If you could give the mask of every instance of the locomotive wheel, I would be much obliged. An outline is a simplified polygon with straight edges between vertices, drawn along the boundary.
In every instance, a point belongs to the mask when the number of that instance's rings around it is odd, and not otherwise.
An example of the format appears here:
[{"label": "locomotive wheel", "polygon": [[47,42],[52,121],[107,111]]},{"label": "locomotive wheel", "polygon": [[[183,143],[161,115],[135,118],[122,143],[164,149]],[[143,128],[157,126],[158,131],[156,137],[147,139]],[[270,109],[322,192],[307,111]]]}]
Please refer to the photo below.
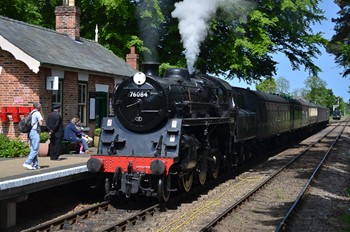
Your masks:
[{"label": "locomotive wheel", "polygon": [[221,154],[219,148],[219,143],[218,138],[214,138],[211,142],[211,147],[209,151],[209,172],[211,176],[211,178],[216,179],[217,179],[219,175],[220,163]]},{"label": "locomotive wheel", "polygon": [[105,190],[105,194],[108,195],[109,195],[110,191],[110,182],[108,176],[105,180],[105,186],[104,184]]},{"label": "locomotive wheel", "polygon": [[187,171],[183,173],[182,174],[180,178],[180,181],[181,185],[183,188],[185,192],[189,192],[192,186],[193,182],[193,170],[189,170],[191,171]]},{"label": "locomotive wheel", "polygon": [[167,190],[170,188],[170,175],[161,175],[163,176],[159,177],[158,184],[158,198],[159,202],[167,202],[169,200],[170,196],[170,191]]},{"label": "locomotive wheel", "polygon": [[213,161],[211,161],[209,166],[210,168],[211,177],[214,179],[217,179],[219,175],[219,160],[217,160],[217,156],[215,154],[213,157]]},{"label": "locomotive wheel", "polygon": [[204,185],[206,181],[207,177],[207,173],[206,171],[202,171],[200,170],[197,175],[199,184],[202,185]]}]

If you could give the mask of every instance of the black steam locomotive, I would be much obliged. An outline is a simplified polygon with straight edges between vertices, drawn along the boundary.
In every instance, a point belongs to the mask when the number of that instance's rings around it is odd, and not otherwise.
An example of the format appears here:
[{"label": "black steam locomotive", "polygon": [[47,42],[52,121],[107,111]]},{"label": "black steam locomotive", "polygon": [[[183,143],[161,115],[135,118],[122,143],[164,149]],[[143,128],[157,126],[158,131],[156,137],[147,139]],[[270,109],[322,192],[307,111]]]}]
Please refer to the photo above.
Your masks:
[{"label": "black steam locomotive", "polygon": [[208,178],[217,178],[220,173],[227,172],[236,166],[261,154],[269,148],[277,146],[291,138],[313,132],[326,126],[329,120],[329,110],[324,107],[301,100],[288,99],[278,96],[231,86],[225,81],[208,75],[200,74],[190,75],[187,69],[175,68],[166,70],[164,77],[158,77],[158,65],[154,63],[146,63],[144,67],[144,72],[139,72],[124,81],[115,88],[114,97],[114,103],[115,117],[108,117],[103,119],[101,135],[97,154],[91,156],[87,163],[87,167],[90,172],[100,173],[105,179],[105,188],[107,195],[111,196],[122,193],[127,197],[136,194],[158,197],[159,201],[168,201],[171,192],[181,189],[187,192],[191,190],[193,183],[204,185]]}]

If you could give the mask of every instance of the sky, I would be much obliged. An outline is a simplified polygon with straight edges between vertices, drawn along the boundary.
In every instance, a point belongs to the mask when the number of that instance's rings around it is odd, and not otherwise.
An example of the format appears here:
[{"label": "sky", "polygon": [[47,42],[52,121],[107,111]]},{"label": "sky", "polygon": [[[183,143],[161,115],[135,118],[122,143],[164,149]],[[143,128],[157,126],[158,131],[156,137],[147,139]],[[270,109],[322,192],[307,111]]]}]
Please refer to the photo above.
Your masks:
[{"label": "sky", "polygon": [[[315,59],[314,60],[315,64],[323,70],[317,75],[326,82],[326,89],[332,89],[334,95],[342,97],[345,102],[349,101],[350,95],[348,91],[350,84],[350,78],[343,78],[342,75],[343,68],[339,67],[335,62],[333,55],[326,52],[324,48],[320,48],[322,55]],[[290,84],[290,93],[297,89],[305,88],[304,83],[305,79],[311,75],[301,67],[301,71],[293,71],[289,61],[283,54],[275,55],[275,60],[279,63],[277,66],[277,74],[273,77],[276,79],[280,77],[286,78]],[[331,0],[323,0],[319,6],[325,13],[326,20],[322,21],[322,23],[313,25],[312,28],[314,32],[323,32],[326,39],[330,39],[334,34],[334,23],[330,20],[333,18],[337,18],[337,12],[341,9]],[[236,80],[229,81],[231,85],[245,88],[248,87],[255,90],[255,84],[251,85],[247,85],[245,82]]]}]

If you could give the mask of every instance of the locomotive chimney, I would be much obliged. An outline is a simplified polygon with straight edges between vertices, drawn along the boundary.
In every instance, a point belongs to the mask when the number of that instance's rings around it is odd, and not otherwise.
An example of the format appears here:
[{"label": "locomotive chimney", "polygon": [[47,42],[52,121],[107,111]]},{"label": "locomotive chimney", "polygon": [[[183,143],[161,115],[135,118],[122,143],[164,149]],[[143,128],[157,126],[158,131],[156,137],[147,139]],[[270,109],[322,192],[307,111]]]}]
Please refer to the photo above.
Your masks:
[{"label": "locomotive chimney", "polygon": [[157,76],[158,78],[159,74],[159,63],[157,62],[144,62],[142,63],[143,69],[143,73],[144,71],[145,75],[152,76]]}]

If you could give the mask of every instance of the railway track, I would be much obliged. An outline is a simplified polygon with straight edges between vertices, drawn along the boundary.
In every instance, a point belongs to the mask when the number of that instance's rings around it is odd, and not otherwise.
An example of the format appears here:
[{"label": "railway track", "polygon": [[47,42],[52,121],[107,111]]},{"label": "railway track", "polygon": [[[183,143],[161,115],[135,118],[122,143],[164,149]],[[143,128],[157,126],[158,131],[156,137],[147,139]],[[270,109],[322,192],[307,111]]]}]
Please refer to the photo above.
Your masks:
[{"label": "railway track", "polygon": [[126,227],[135,224],[139,220],[143,220],[147,217],[155,213],[157,211],[162,209],[159,204],[154,205],[146,209],[142,210],[132,210],[118,209],[113,206],[107,201],[105,201],[91,206],[74,213],[62,216],[58,218],[39,225],[23,231],[25,232],[46,231],[125,231]]},{"label": "railway track", "polygon": [[[250,170],[233,179],[229,179],[223,183],[208,188],[197,195],[189,198],[185,196],[177,202],[183,202],[172,204],[174,208],[168,208],[165,210],[159,205],[155,205],[143,210],[131,210],[127,213],[125,209],[117,209],[106,202],[100,203],[70,215],[64,216],[57,219],[32,228],[26,231],[106,231],[216,231],[221,231],[216,227],[231,215],[244,212],[240,210],[245,210],[247,202],[254,202],[258,195],[263,195],[259,202],[264,202],[268,204],[269,200],[264,195],[263,190],[270,189],[273,185],[273,181],[281,182],[278,178],[289,178],[290,173],[283,177],[278,177],[293,165],[313,149],[318,147],[317,144],[321,142],[325,143],[326,138],[336,131],[338,127],[334,126],[332,130],[324,133],[322,141],[320,138],[308,145],[302,144],[303,147],[307,146],[304,152],[300,153],[297,159],[294,154],[287,155],[279,159],[275,159],[272,165],[268,164],[263,167],[256,170]],[[283,187],[275,187],[273,191],[277,191],[277,195],[288,195],[283,191]],[[247,219],[240,219],[241,223],[250,223]],[[275,208],[280,214],[281,209],[277,205]],[[295,158],[286,165],[285,164],[291,157]],[[290,206],[293,198],[292,196],[288,201]],[[310,163],[305,161],[299,161],[300,164]],[[309,167],[305,167],[301,170],[304,172]],[[287,219],[285,223],[281,221],[282,225],[286,225]],[[297,189],[303,188],[299,186]],[[277,221],[274,226],[278,224]]]},{"label": "railway track", "polygon": [[[222,231],[223,228],[235,228],[235,231],[248,231],[252,230],[263,231],[282,231],[286,229],[291,222],[291,218],[296,218],[298,206],[302,205],[302,200],[309,188],[312,182],[324,163],[332,149],[342,134],[345,128],[349,123],[349,118],[336,126],[319,139],[311,144],[298,155],[261,183],[252,191],[245,195],[241,200],[234,204],[221,214],[214,219],[199,231]],[[260,214],[261,218],[257,220],[256,219]],[[279,191],[277,194],[273,191]],[[267,213],[270,216],[266,217]]]}]

